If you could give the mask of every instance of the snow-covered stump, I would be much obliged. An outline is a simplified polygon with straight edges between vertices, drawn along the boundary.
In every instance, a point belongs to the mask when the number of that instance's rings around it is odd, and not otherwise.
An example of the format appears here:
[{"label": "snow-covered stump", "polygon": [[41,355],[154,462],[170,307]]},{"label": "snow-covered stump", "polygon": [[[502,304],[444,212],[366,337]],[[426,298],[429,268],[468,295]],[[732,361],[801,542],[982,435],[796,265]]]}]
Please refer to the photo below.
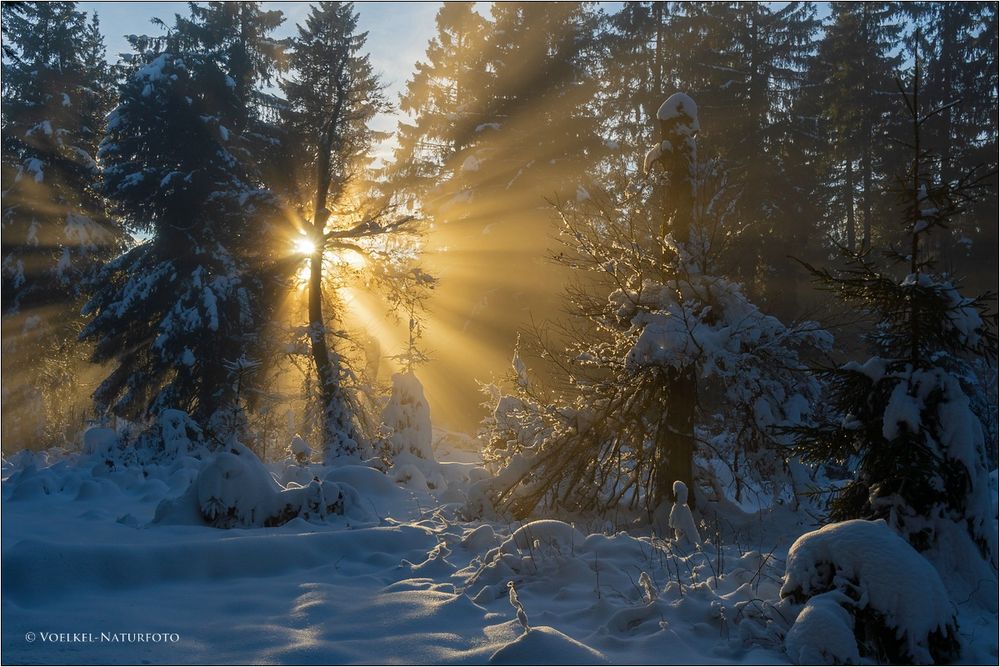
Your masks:
[{"label": "snow-covered stump", "polygon": [[936,569],[883,521],[852,520],[826,526],[802,536],[792,545],[787,559],[785,579],[779,595],[804,606],[785,638],[785,648],[792,660],[801,664],[844,664],[858,661],[859,656],[891,664],[929,664],[955,661],[959,654],[958,633],[954,607]]},{"label": "snow-covered stump", "polygon": [[288,449],[290,454],[298,465],[305,465],[310,462],[312,455],[312,449],[305,440],[297,433],[293,436]]},{"label": "snow-covered stump", "polygon": [[672,507],[669,516],[669,526],[674,532],[674,536],[677,541],[691,544],[693,546],[701,546],[701,538],[688,503],[688,487],[680,480],[673,482],[673,491],[676,501]]}]

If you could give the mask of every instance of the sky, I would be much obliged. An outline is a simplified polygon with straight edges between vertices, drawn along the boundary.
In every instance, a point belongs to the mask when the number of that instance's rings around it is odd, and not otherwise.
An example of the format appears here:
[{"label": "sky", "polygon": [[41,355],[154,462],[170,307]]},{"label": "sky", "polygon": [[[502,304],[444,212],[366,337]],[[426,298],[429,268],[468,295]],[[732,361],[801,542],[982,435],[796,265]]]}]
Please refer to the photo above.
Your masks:
[{"label": "sky", "polygon": [[[389,100],[396,104],[416,61],[422,59],[428,42],[435,34],[435,17],[441,2],[358,2],[355,7],[360,16],[358,29],[369,32],[367,46],[373,65],[386,85]],[[109,60],[116,61],[119,54],[132,52],[123,35],[130,34],[160,34],[161,30],[149,22],[156,16],[171,25],[175,14],[187,15],[187,2],[79,2],[79,8],[89,13],[96,11],[100,18]],[[295,24],[304,22],[310,2],[263,2],[264,9],[279,9],[286,15],[286,22],[273,34],[279,38],[296,35]],[[397,117],[393,114],[383,114],[371,123],[376,130],[395,131]],[[380,157],[387,157],[391,141],[377,150]]]}]

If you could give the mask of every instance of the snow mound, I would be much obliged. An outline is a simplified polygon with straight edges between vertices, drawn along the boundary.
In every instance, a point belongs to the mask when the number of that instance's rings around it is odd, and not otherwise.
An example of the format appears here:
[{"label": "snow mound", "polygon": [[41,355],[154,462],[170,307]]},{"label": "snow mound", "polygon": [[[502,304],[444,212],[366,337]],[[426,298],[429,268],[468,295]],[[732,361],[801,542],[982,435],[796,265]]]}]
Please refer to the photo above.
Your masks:
[{"label": "snow mound", "polygon": [[303,464],[308,463],[312,455],[312,449],[308,444],[299,434],[295,434],[292,439],[289,445],[289,452],[298,464]]},{"label": "snow mound", "polygon": [[[789,550],[785,579],[779,594],[796,602],[807,602],[812,598],[835,591],[842,594],[838,598],[858,622],[862,621],[876,628],[874,636],[881,635],[878,626],[884,627],[890,637],[889,645],[876,637],[878,648],[908,662],[931,663],[947,657],[957,631],[953,607],[936,569],[883,521],[851,520],[827,526],[799,537]],[[793,634],[793,647],[797,646],[795,637],[812,635],[816,622],[809,617],[818,615],[833,618],[828,597],[818,609],[814,606],[802,621],[807,625]]]},{"label": "snow mound", "polygon": [[502,545],[501,550],[511,552],[515,549],[531,549],[537,544],[563,549],[569,553],[574,547],[578,548],[586,541],[586,537],[574,527],[561,521],[553,520],[538,520],[524,525],[517,529],[511,536],[509,540]]},{"label": "snow mound", "polygon": [[785,641],[785,649],[792,661],[798,665],[821,664],[860,664],[861,660],[854,633],[854,619],[841,603],[845,596],[836,590],[809,599],[786,636]]},{"label": "snow mound", "polygon": [[114,430],[109,428],[95,427],[91,427],[84,432],[82,442],[82,448],[85,455],[94,455],[103,458],[111,458],[118,445],[118,437]]},{"label": "snow mound", "polygon": [[608,659],[601,653],[579,642],[551,627],[539,626],[528,630],[518,638],[497,650],[488,660],[491,665],[580,665],[609,664]]}]

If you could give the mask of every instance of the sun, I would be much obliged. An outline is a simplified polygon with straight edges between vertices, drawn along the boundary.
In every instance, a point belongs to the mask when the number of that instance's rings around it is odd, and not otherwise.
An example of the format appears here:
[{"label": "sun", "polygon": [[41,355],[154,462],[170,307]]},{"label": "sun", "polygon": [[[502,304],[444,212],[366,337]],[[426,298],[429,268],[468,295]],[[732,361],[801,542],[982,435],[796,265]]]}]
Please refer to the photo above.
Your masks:
[{"label": "sun", "polygon": [[314,242],[305,236],[300,236],[293,241],[293,248],[296,253],[306,256],[310,256],[316,253],[316,246]]}]

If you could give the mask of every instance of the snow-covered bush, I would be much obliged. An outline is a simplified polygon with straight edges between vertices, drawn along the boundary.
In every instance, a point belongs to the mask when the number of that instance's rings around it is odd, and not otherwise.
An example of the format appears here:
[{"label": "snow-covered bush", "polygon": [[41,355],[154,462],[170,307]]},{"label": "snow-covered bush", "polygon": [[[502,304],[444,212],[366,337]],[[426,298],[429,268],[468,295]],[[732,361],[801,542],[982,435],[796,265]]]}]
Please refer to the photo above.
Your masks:
[{"label": "snow-covered bush", "polygon": [[169,409],[161,411],[157,420],[158,431],[156,435],[164,453],[168,457],[176,457],[189,454],[196,445],[201,443],[203,439],[202,429],[184,411]]},{"label": "snow-covered bush", "polygon": [[785,638],[784,647],[792,662],[799,665],[860,664],[861,659],[854,631],[855,621],[844,605],[853,601],[840,591],[834,590],[808,598]]},{"label": "snow-covered bush", "polygon": [[83,433],[82,440],[82,450],[85,455],[90,455],[108,459],[113,457],[118,446],[119,442],[118,436],[113,429],[102,427],[90,427]]},{"label": "snow-covered bush", "polygon": [[226,451],[218,453],[199,473],[195,483],[197,503],[205,520],[213,526],[223,527],[262,525],[274,512],[274,502],[278,487],[264,466],[250,451],[240,446],[235,446]]},{"label": "snow-covered bush", "polygon": [[[820,661],[830,663],[856,661],[857,655],[894,664],[929,664],[955,660],[959,649],[955,611],[941,578],[933,566],[882,521],[852,520],[829,525],[799,537],[789,551],[781,597],[806,604],[786,638],[786,648],[793,659],[804,664]],[[847,629],[856,639],[857,644],[854,650],[846,645]]]},{"label": "snow-covered bush", "polygon": [[305,485],[291,483],[282,488],[257,456],[245,446],[234,442],[224,451],[218,453],[203,466],[185,493],[179,497],[165,500],[157,507],[155,521],[163,523],[203,523],[220,528],[279,526],[295,518],[310,520],[324,520],[332,516],[348,515],[365,521],[371,518],[362,504],[359,493],[348,484],[314,479]]}]

